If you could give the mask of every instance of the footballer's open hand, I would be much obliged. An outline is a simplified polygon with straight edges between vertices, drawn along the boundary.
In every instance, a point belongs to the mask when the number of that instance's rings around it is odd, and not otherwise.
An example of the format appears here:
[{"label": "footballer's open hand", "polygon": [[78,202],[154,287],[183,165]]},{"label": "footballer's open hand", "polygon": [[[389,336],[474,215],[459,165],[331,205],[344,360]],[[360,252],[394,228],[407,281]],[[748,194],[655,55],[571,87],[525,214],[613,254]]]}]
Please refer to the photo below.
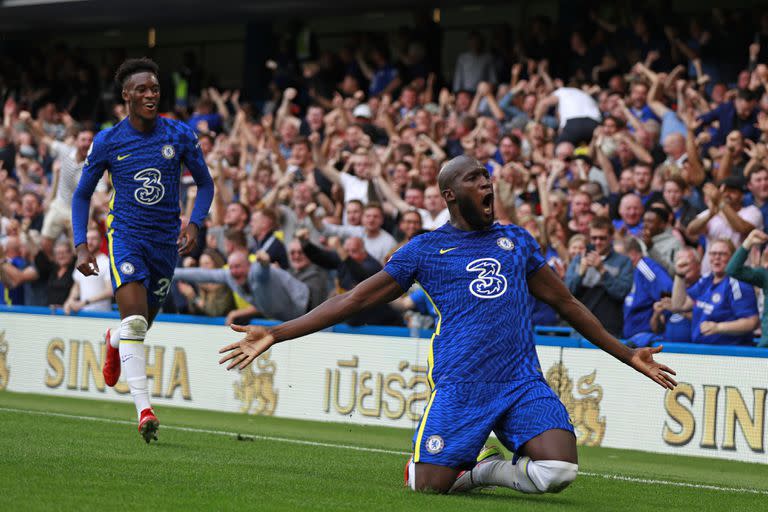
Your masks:
[{"label": "footballer's open hand", "polygon": [[656,347],[648,347],[635,349],[629,364],[635,369],[648,377],[663,387],[668,389],[672,389],[678,384],[670,375],[676,375],[675,371],[665,365],[655,362],[653,358],[653,354],[659,353],[663,347],[660,346]]},{"label": "footballer's open hand", "polygon": [[223,364],[228,361],[232,361],[227,365],[227,371],[239,365],[240,370],[244,369],[253,362],[253,360],[269,349],[275,342],[274,337],[269,333],[265,327],[254,325],[243,326],[231,324],[232,330],[246,334],[242,340],[223,347],[218,352],[226,355],[218,363]]}]

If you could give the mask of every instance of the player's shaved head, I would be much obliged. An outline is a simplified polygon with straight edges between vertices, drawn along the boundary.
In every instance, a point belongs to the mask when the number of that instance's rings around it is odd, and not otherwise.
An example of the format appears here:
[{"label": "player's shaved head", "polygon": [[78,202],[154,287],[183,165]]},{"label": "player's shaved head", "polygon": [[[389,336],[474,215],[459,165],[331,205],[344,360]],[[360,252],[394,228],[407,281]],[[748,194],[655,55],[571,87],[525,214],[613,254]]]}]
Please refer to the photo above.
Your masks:
[{"label": "player's shaved head", "polygon": [[448,189],[452,188],[456,180],[465,173],[482,165],[479,161],[474,158],[465,155],[461,155],[450,160],[443,166],[438,175],[438,185],[441,193]]}]

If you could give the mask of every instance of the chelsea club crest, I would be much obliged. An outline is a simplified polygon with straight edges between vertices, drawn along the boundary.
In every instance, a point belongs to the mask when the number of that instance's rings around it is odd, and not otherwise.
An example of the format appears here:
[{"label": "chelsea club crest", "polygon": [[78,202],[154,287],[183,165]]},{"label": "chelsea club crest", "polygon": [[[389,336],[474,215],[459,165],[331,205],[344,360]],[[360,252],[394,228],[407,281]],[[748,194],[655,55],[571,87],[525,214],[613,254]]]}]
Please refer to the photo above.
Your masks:
[{"label": "chelsea club crest", "polygon": [[170,159],[174,158],[175,154],[175,150],[173,146],[171,145],[164,145],[162,148],[161,152],[163,157],[170,160]]},{"label": "chelsea club crest", "polygon": [[425,444],[426,448],[429,453],[434,455],[440,453],[444,449],[445,445],[444,441],[442,437],[438,435],[432,435],[427,439]]},{"label": "chelsea club crest", "polygon": [[514,249],[514,244],[509,238],[505,237],[502,237],[497,239],[497,245],[502,249],[510,251]]}]

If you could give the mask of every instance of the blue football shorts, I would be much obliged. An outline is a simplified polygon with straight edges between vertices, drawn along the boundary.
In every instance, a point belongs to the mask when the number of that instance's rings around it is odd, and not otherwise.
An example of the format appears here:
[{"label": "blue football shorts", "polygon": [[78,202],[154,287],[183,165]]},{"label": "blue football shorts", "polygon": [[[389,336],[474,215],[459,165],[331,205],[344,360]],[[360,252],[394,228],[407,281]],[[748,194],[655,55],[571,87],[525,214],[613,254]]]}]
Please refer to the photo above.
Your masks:
[{"label": "blue football shorts", "polygon": [[139,282],[147,289],[148,303],[151,306],[161,305],[165,300],[170,288],[178,258],[178,248],[177,244],[160,243],[156,241],[143,240],[128,234],[114,233],[108,237],[109,244],[110,268],[112,284],[115,291],[122,285],[132,282]]},{"label": "blue football shorts", "polygon": [[414,461],[467,470],[475,465],[476,458],[491,432],[495,433],[501,443],[508,449],[515,452],[529,440],[548,430],[559,429],[574,432],[567,410],[543,378],[534,378],[530,380],[496,383],[459,383],[439,385],[434,389],[414,436]]}]

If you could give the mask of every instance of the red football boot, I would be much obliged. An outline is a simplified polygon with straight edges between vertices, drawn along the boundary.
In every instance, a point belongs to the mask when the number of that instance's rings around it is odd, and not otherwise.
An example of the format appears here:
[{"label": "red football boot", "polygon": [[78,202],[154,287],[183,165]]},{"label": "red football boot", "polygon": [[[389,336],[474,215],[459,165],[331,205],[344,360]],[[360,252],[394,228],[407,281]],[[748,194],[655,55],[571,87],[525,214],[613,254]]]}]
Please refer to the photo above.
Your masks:
[{"label": "red football boot", "polygon": [[105,341],[107,349],[102,371],[105,382],[108,386],[113,387],[119,380],[121,373],[121,365],[119,352],[119,348],[113,348],[110,342],[111,329],[107,329],[105,336]]},{"label": "red football boot", "polygon": [[148,445],[153,438],[156,442],[158,438],[157,433],[160,425],[158,419],[151,408],[147,408],[141,411],[138,429],[139,432]]}]

